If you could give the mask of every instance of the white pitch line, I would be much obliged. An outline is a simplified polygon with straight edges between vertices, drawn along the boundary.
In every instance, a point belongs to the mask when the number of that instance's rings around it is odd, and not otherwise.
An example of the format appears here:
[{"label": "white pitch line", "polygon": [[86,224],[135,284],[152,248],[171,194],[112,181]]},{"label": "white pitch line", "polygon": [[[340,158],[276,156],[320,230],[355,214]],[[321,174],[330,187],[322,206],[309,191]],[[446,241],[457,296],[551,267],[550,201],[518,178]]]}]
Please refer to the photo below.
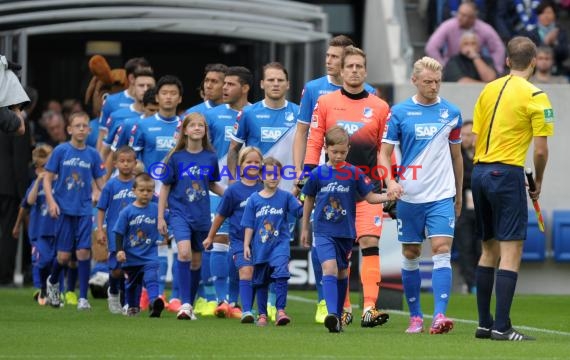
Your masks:
[{"label": "white pitch line", "polygon": [[[517,329],[519,329],[531,331],[564,336],[570,336],[570,332],[566,332],[548,329],[539,328],[527,326],[516,326]],[[291,300],[300,302],[309,303],[316,303],[316,299],[311,299],[299,296],[293,295],[288,295],[287,298]],[[454,322],[476,325],[479,323],[474,320],[451,318]],[[405,316],[409,316],[408,312],[397,310],[390,310],[390,314]],[[433,316],[429,315],[424,315],[425,318],[433,318]],[[352,304],[353,308],[357,308],[360,306]]]}]

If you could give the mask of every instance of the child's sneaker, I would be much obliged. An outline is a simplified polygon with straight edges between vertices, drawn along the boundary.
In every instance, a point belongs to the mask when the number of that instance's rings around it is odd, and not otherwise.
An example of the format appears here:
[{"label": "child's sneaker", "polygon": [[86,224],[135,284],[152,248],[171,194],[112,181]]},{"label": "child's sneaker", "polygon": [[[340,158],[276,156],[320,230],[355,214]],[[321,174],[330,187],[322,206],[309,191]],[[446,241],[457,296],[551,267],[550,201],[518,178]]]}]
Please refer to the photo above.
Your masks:
[{"label": "child's sneaker", "polygon": [[131,317],[137,316],[140,312],[140,308],[136,307],[130,307],[127,309],[126,316]]},{"label": "child's sneaker", "polygon": [[65,294],[65,304],[68,305],[78,305],[78,299],[76,293],[72,291],[67,291]]},{"label": "child's sneaker", "polygon": [[341,322],[339,318],[335,315],[333,314],[329,314],[325,317],[324,322],[324,324],[327,329],[332,333],[339,333],[341,330]]},{"label": "child's sneaker", "polygon": [[241,322],[243,324],[247,324],[254,323],[255,320],[252,312],[248,311],[242,313]]},{"label": "child's sneaker", "polygon": [[159,318],[161,314],[164,309],[165,305],[164,306],[164,301],[159,297],[154,300],[150,306],[150,317],[153,318]]},{"label": "child's sneaker", "polygon": [[194,305],[194,313],[199,315],[203,315],[204,309],[207,303],[206,299],[202,297],[199,297],[195,300]]},{"label": "child's sneaker", "polygon": [[326,316],[327,318],[328,313],[326,305],[326,301],[324,299],[317,303],[317,308],[315,316],[315,322],[320,324],[324,323]]},{"label": "child's sneaker", "polygon": [[353,316],[351,312],[343,310],[341,317],[341,326],[344,327],[345,327],[351,324],[353,320]]},{"label": "child's sneaker", "polygon": [[410,334],[421,333],[424,331],[423,324],[423,318],[419,316],[412,316],[409,321],[409,325],[405,332]]},{"label": "child's sneaker", "polygon": [[258,326],[263,327],[267,326],[268,322],[267,319],[267,315],[263,314],[261,314],[260,316],[259,314],[256,324]]},{"label": "child's sneaker", "polygon": [[430,334],[443,334],[448,332],[452,330],[454,325],[452,320],[447,318],[444,314],[439,313],[434,319],[430,328]]},{"label": "child's sneaker", "polygon": [[224,301],[217,306],[217,307],[215,311],[215,316],[219,318],[225,318],[230,316],[230,307],[228,303]]},{"label": "child's sneaker", "polygon": [[270,321],[276,321],[277,309],[275,306],[268,303],[267,306],[268,317]]},{"label": "child's sneaker", "polygon": [[113,314],[121,314],[122,312],[122,307],[120,303],[120,298],[119,294],[111,294],[109,288],[107,291],[108,299],[107,297],[108,307],[109,311]]},{"label": "child's sneaker", "polygon": [[180,308],[180,309],[177,314],[177,319],[182,320],[192,320],[192,317],[196,315],[193,314],[193,310],[191,305],[187,303],[184,303]]},{"label": "child's sneaker", "polygon": [[172,298],[169,302],[168,308],[167,309],[169,312],[178,313],[182,305],[180,300],[177,298]]},{"label": "child's sneaker", "polygon": [[387,322],[389,318],[388,314],[378,310],[374,308],[370,308],[364,312],[361,319],[361,327],[375,327],[383,324]]},{"label": "child's sneaker", "polygon": [[276,316],[275,326],[284,326],[288,324],[291,320],[287,315],[284,310],[279,310]]},{"label": "child's sneaker", "polygon": [[46,283],[47,289],[46,287],[48,302],[52,307],[59,308],[60,306],[60,300],[59,283],[52,284],[50,283],[50,279],[51,275],[46,279]]},{"label": "child's sneaker", "polygon": [[80,310],[90,310],[91,308],[91,306],[87,299],[83,298],[79,298],[77,305],[77,309]]}]

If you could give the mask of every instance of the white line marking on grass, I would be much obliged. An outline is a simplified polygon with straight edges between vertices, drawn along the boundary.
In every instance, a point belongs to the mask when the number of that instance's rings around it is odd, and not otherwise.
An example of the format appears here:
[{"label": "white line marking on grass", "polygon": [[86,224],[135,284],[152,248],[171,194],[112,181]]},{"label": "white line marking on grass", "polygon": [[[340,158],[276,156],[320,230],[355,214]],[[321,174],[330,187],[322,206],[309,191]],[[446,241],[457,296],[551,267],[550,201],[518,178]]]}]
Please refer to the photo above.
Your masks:
[{"label": "white line marking on grass", "polygon": [[[548,329],[539,328],[527,326],[518,326],[515,328],[519,329],[550,334],[565,336],[570,336],[570,332],[566,332]],[[287,298],[291,300],[300,302],[309,303],[315,303],[316,305],[316,300],[294,295],[288,295]],[[479,323],[474,320],[451,318],[454,322],[476,325]],[[397,310],[390,310],[390,314],[405,316],[409,316],[408,312]],[[429,315],[424,315],[425,318],[433,318],[433,316]],[[353,308],[357,308],[359,306],[352,304]]]}]

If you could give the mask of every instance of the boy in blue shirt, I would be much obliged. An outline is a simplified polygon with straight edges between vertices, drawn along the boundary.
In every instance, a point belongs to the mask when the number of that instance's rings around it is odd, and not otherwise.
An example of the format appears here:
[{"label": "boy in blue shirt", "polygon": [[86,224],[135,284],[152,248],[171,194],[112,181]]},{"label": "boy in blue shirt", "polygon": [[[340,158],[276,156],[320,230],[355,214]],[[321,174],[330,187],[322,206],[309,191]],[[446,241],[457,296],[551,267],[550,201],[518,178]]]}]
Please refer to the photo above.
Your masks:
[{"label": "boy in blue shirt", "polygon": [[121,211],[113,230],[116,242],[116,260],[121,264],[123,270],[126,274],[127,281],[125,285],[126,295],[126,301],[129,306],[127,316],[135,316],[141,311],[138,306],[143,283],[148,292],[150,301],[150,317],[160,317],[165,304],[158,296],[159,261],[157,243],[161,243],[162,239],[158,231],[158,205],[152,201],[154,190],[154,181],[146,172],[135,176],[133,188],[136,200]]},{"label": "boy in blue shirt", "polygon": [[122,310],[119,291],[122,287],[123,276],[120,265],[116,259],[115,235],[113,229],[118,219],[119,213],[136,199],[134,191],[134,172],[136,165],[136,153],[130,148],[126,146],[119,149],[113,155],[114,166],[119,172],[118,176],[110,179],[106,184],[102,191],[98,204],[96,242],[107,245],[108,253],[109,283],[108,294],[108,307],[110,312],[114,314],[121,314]]},{"label": "boy in blue shirt", "polygon": [[387,194],[372,193],[373,185],[370,179],[355,167],[345,162],[349,148],[349,136],[346,130],[339,126],[334,126],[327,131],[325,137],[326,151],[329,159],[327,163],[319,166],[312,171],[302,191],[305,195],[303,225],[301,237],[304,246],[309,247],[310,215],[315,207],[313,226],[314,240],[318,259],[322,267],[323,275],[322,281],[323,291],[328,313],[324,321],[325,326],[332,332],[341,332],[341,317],[348,283],[348,275],[349,259],[356,237],[355,219],[356,215],[356,201],[361,198],[373,204],[389,201]]},{"label": "boy in blue shirt", "polygon": [[[87,298],[88,284],[90,273],[90,269],[92,218],[92,211],[91,196],[93,179],[98,189],[102,189],[104,184],[103,177],[105,173],[101,158],[95,149],[84,144],[89,132],[89,116],[84,112],[75,112],[70,115],[67,130],[71,137],[70,141],[59,145],[55,148],[46,166],[47,172],[43,179],[43,183],[50,216],[57,219],[56,230],[56,239],[57,260],[47,281],[47,293],[50,303],[54,307],[59,307],[60,301],[58,280],[61,272],[71,259],[71,251],[75,250],[78,262],[78,272],[80,288],[80,298],[77,305],[78,310],[87,310],[91,308]],[[57,179],[52,188],[52,182],[57,174]]]},{"label": "boy in blue shirt", "polygon": [[274,158],[268,157],[263,160],[262,179],[265,187],[260,192],[252,194],[248,200],[240,225],[245,228],[244,241],[244,259],[247,261],[251,260],[254,266],[253,281],[256,291],[259,315],[257,326],[267,326],[267,306],[269,283],[274,282],[274,290],[276,294],[276,304],[277,312],[275,324],[280,327],[286,325],[291,321],[285,311],[289,273],[288,267],[290,256],[290,233],[286,215],[290,213],[300,217],[303,209],[302,205],[298,199],[290,193],[278,188],[282,166],[280,162]]}]

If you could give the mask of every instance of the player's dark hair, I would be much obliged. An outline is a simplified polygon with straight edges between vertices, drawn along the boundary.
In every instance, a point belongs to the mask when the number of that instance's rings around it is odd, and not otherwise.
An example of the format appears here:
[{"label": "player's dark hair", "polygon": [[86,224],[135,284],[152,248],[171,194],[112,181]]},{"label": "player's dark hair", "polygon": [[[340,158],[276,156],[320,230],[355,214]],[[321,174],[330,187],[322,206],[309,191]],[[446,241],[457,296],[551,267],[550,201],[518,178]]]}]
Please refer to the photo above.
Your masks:
[{"label": "player's dark hair", "polygon": [[154,179],[147,173],[144,172],[137,174],[134,179],[133,189],[136,189],[140,182],[150,182],[154,183]]},{"label": "player's dark hair", "polygon": [[153,104],[157,105],[158,103],[156,100],[156,87],[152,87],[148,89],[147,89],[144,94],[142,104],[143,102],[143,106],[147,106],[149,104]]},{"label": "player's dark hair", "polygon": [[558,10],[557,5],[554,1],[550,0],[542,0],[539,4],[535,9],[536,15],[541,15],[546,9],[550,7],[553,11],[556,17]]},{"label": "player's dark hair", "polygon": [[289,80],[288,73],[284,66],[281,63],[277,62],[270,62],[263,67],[263,79],[265,79],[265,73],[267,69],[275,69],[283,71],[285,75],[285,77],[287,81]]},{"label": "player's dark hair", "polygon": [[150,63],[143,57],[136,57],[130,59],[126,62],[124,67],[126,72],[127,76],[134,73],[137,69],[144,68],[149,68],[150,70],[151,66]]},{"label": "player's dark hair", "polygon": [[167,85],[173,85],[177,86],[181,97],[183,94],[183,87],[182,83],[179,78],[173,75],[163,75],[158,81],[156,85],[156,91],[157,95],[159,93],[162,86]]},{"label": "player's dark hair", "polygon": [[113,153],[112,158],[113,161],[117,161],[118,158],[120,154],[131,154],[136,161],[136,152],[132,148],[127,145],[123,145],[125,146],[122,146]]},{"label": "player's dark hair", "polygon": [[204,71],[204,75],[205,75],[209,72],[217,72],[221,73],[226,74],[228,67],[224,64],[218,63],[214,63],[212,64],[207,64],[205,67]]},{"label": "player's dark hair", "polygon": [[334,37],[329,41],[328,46],[331,47],[341,47],[354,46],[354,44],[353,40],[349,37],[345,35],[339,35],[335,37]]},{"label": "player's dark hair", "polygon": [[150,68],[146,68],[146,67],[144,68],[137,68],[133,73],[134,78],[136,78],[142,76],[149,77],[153,77],[154,79],[154,74],[152,69]]},{"label": "player's dark hair", "polygon": [[253,82],[253,76],[249,69],[245,67],[241,66],[230,66],[232,67],[228,67],[228,69],[226,73],[226,77],[229,76],[237,76],[241,85],[249,85],[250,88],[252,88]]},{"label": "player's dark hair", "polygon": [[511,70],[515,70],[522,71],[528,68],[532,61],[536,56],[537,51],[536,46],[532,40],[527,37],[521,36],[516,36],[509,41],[507,45],[507,57],[509,60]]}]

